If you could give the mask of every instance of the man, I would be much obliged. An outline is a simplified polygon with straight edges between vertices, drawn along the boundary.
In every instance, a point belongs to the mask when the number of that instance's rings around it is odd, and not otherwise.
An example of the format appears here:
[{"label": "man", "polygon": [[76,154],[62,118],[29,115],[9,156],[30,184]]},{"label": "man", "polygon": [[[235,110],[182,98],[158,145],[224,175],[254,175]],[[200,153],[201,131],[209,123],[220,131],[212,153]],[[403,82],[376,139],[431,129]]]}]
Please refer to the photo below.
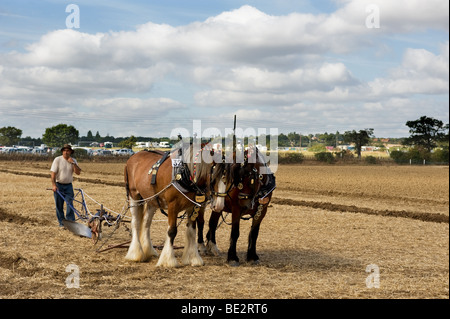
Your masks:
[{"label": "man", "polygon": [[[74,193],[72,184],[73,180],[73,172],[80,176],[81,170],[75,159],[70,156],[74,153],[74,151],[69,144],[65,144],[61,149],[62,155],[55,158],[50,169],[51,173],[52,191],[53,189],[56,208],[56,213],[59,224],[60,227],[64,227],[63,222],[64,219],[74,221],[75,219],[74,211],[70,206],[73,205],[73,201]],[[65,218],[63,209],[64,203],[64,199],[71,205],[67,205],[66,217]],[[60,194],[65,198],[63,199]]]}]

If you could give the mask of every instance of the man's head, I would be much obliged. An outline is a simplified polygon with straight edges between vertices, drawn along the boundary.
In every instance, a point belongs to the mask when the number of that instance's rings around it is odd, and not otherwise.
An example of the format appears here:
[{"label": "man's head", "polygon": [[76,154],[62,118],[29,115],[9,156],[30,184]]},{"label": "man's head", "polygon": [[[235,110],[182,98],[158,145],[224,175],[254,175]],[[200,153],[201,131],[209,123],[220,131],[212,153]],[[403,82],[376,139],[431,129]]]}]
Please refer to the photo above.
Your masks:
[{"label": "man's head", "polygon": [[66,158],[71,156],[74,152],[74,151],[70,145],[69,144],[66,144],[61,148],[61,152],[64,157],[66,157]]}]

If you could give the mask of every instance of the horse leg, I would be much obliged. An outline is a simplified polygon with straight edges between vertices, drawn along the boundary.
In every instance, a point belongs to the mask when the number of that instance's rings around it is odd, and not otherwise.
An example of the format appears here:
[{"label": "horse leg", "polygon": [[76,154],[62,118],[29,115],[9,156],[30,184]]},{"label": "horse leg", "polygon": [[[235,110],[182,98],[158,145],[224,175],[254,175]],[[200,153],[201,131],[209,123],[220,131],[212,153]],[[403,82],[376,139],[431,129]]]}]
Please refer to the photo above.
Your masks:
[{"label": "horse leg", "polygon": [[259,233],[260,225],[267,211],[267,206],[263,208],[263,209],[257,220],[256,221],[253,217],[251,229],[249,234],[248,243],[247,258],[247,262],[251,262],[255,265],[259,264],[259,257],[256,252],[256,244]]},{"label": "horse leg", "polygon": [[185,242],[185,246],[182,257],[182,262],[184,265],[201,266],[205,264],[199,254],[196,241],[195,234],[195,222],[190,217],[193,212],[188,216],[186,233]]},{"label": "horse leg", "polygon": [[153,217],[156,211],[156,207],[150,206],[152,205],[147,204],[146,210],[144,211],[143,220],[141,228],[140,240],[144,256],[143,257],[144,260],[147,261],[153,256],[158,256],[158,254],[154,248],[152,243],[150,234],[151,232],[151,226]]},{"label": "horse leg", "polygon": [[204,242],[203,233],[205,220],[204,219],[204,207],[202,207],[199,212],[199,214],[196,220],[197,228],[197,241],[199,253],[202,255],[206,255],[206,248]]},{"label": "horse leg", "polygon": [[206,236],[207,240],[207,243],[206,248],[208,253],[218,257],[219,253],[219,250],[216,244],[216,232],[219,219],[221,215],[221,213],[212,211],[211,214],[209,222],[209,228],[208,232]]},{"label": "horse leg", "polygon": [[176,223],[177,219],[177,212],[173,209],[173,205],[169,204],[168,215],[168,219],[169,225],[166,240],[162,251],[160,257],[156,266],[174,267],[178,267],[178,263],[175,256],[173,246],[174,240],[177,234],[177,227]]},{"label": "horse leg", "polygon": [[236,248],[237,241],[239,237],[240,233],[239,227],[240,225],[240,212],[238,208],[237,209],[233,209],[232,216],[232,227],[230,239],[230,248],[229,246],[227,261],[230,266],[239,266],[239,259],[237,255]]},{"label": "horse leg", "polygon": [[141,244],[140,239],[140,235],[142,227],[143,209],[143,205],[141,205],[130,197],[130,207],[132,218],[131,222],[132,234],[132,238],[126,257],[127,260],[139,262],[144,260],[144,253]]}]

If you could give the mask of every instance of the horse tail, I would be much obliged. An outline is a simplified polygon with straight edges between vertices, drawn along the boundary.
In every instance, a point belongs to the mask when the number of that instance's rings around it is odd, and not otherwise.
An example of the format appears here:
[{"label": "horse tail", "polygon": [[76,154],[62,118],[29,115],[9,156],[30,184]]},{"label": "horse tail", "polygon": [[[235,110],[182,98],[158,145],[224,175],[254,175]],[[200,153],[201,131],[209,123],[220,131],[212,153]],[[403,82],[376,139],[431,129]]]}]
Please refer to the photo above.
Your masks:
[{"label": "horse tail", "polygon": [[130,192],[129,186],[128,177],[127,165],[125,165],[124,170],[124,176],[125,186],[126,190],[127,198],[129,198]]}]

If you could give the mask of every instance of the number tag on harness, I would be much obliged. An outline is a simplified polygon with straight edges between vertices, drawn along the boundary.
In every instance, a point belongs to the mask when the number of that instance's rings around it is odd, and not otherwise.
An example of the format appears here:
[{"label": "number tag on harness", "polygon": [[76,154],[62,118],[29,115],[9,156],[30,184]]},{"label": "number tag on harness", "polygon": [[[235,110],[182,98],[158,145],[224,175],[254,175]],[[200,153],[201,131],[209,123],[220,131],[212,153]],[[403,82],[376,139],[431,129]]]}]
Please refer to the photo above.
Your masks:
[{"label": "number tag on harness", "polygon": [[172,159],[172,167],[176,168],[181,167],[182,167],[183,164],[182,159]]}]

